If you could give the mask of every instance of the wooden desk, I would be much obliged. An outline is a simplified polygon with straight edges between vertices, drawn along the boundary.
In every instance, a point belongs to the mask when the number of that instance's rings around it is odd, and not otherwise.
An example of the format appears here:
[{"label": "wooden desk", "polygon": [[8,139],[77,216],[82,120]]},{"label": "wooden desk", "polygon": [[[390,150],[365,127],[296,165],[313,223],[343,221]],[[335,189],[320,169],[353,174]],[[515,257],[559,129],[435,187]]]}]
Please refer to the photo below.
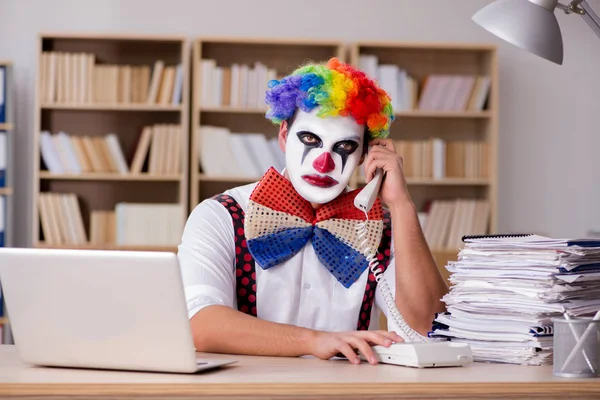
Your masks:
[{"label": "wooden desk", "polygon": [[21,362],[14,346],[0,346],[0,398],[15,397],[31,399],[46,398],[126,399],[130,398],[201,399],[271,399],[275,398],[348,399],[446,398],[461,399],[472,398],[501,399],[562,399],[566,397],[580,399],[600,398],[600,379],[563,379],[553,377],[551,367],[531,367],[508,365],[475,363],[467,367],[423,370],[387,365],[372,366],[368,364],[355,366],[341,360],[325,361],[309,358],[278,358],[215,356],[226,358],[237,358],[239,362],[225,368],[191,375],[50,368],[28,366]]}]

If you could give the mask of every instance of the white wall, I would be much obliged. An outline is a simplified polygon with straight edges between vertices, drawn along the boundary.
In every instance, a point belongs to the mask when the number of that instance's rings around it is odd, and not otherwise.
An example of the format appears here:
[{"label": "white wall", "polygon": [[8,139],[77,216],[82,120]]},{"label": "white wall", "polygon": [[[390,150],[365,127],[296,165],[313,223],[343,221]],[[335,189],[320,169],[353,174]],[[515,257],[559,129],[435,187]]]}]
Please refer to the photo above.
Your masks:
[{"label": "white wall", "polygon": [[[600,179],[595,156],[600,146],[600,130],[597,123],[600,110],[600,80],[600,41],[579,17],[557,12],[565,46],[565,61],[563,66],[554,65],[498,40],[471,22],[471,15],[491,1],[487,0],[305,0],[298,2],[283,0],[230,0],[224,1],[186,0],[0,0],[0,58],[13,60],[16,65],[18,100],[17,131],[16,240],[20,246],[29,243],[30,207],[31,181],[34,77],[36,36],[41,31],[81,31],[130,32],[196,35],[329,38],[347,41],[366,39],[432,41],[487,42],[498,43],[500,66],[500,147],[499,227],[500,231],[536,231],[555,236],[581,236],[594,226],[600,227]],[[600,13],[600,0],[589,0],[590,4]]]}]

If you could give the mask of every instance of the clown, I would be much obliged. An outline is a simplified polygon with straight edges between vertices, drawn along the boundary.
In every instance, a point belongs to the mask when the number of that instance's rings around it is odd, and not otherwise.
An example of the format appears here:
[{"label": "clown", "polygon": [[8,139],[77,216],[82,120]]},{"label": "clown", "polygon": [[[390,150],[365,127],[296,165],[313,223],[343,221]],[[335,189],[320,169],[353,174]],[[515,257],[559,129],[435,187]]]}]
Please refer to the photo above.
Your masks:
[{"label": "clown", "polygon": [[[378,330],[378,315],[389,312],[368,264],[367,254],[356,233],[356,223],[367,223],[369,247],[377,249],[379,266],[393,292],[395,303],[409,325],[422,335],[426,335],[436,312],[443,311],[442,297],[447,291],[424,238],[402,171],[402,161],[387,136],[394,117],[389,96],[362,72],[334,58],[323,64],[310,64],[301,67],[285,78],[270,83],[266,96],[268,107],[267,118],[279,126],[279,146],[285,152],[286,166],[282,172],[271,168],[258,182],[230,189],[196,206],[186,224],[178,253],[195,347],[198,351],[277,356],[312,355],[325,360],[341,353],[353,363],[359,363],[358,350],[370,363],[377,363],[370,345],[388,346],[402,340],[388,318],[388,330]],[[385,174],[378,199],[367,215],[353,206],[353,199],[359,191],[347,187],[351,177],[363,162],[368,182],[379,167]]]}]

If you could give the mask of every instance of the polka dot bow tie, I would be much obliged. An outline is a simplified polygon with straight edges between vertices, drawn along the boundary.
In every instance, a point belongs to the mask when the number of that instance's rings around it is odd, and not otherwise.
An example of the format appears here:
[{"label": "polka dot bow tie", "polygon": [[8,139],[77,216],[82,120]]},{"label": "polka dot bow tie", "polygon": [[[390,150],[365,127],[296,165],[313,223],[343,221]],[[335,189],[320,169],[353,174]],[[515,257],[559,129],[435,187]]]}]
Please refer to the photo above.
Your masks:
[{"label": "polka dot bow tie", "polygon": [[[366,238],[359,238],[357,231],[357,223],[365,223],[365,213],[354,206],[353,201],[360,190],[345,192],[332,201],[314,210],[310,203],[298,194],[291,182],[271,167],[257,184],[250,197],[245,216],[244,228],[248,249],[261,268],[268,269],[286,261],[295,255],[310,241],[320,261],[344,287],[349,288],[369,266],[362,243]],[[368,215],[366,240],[370,249],[377,249],[383,233],[383,211],[378,198]]]}]

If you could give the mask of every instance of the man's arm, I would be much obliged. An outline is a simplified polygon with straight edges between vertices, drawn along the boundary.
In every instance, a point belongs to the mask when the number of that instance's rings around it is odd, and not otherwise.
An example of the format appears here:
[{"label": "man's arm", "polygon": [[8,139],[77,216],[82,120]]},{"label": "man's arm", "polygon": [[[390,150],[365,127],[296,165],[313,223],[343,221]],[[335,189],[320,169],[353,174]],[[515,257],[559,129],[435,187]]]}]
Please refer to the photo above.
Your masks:
[{"label": "man's arm", "polygon": [[316,335],[316,331],[295,326],[264,321],[225,306],[214,305],[204,308],[191,318],[191,323],[195,346],[198,351],[252,355],[277,356],[300,356],[312,354],[311,349],[311,343]]},{"label": "man's arm", "polygon": [[445,306],[441,299],[448,291],[447,287],[436,265],[421,228],[415,208],[412,202],[407,202],[404,206],[400,205],[390,208],[393,230],[393,239],[395,258],[395,270],[396,274],[395,285],[395,298],[397,306],[407,323],[414,329],[423,335],[430,331],[435,313],[444,311]]},{"label": "man's arm", "polygon": [[393,242],[395,265],[395,301],[400,312],[411,327],[423,335],[430,331],[435,313],[445,309],[441,299],[448,289],[436,265],[420,226],[416,210],[409,193],[403,171],[403,164],[402,159],[396,152],[393,141],[389,139],[374,139],[369,143],[372,147],[365,160],[365,167],[367,182],[371,180],[377,168],[381,168],[386,174],[382,183],[380,194],[382,199],[390,209],[393,232]]},{"label": "man's arm", "polygon": [[261,320],[234,309],[235,287],[234,267],[235,249],[231,218],[227,212],[219,203],[208,200],[194,209],[187,222],[178,253],[194,342],[197,351],[269,356],[291,356],[312,355],[327,360],[340,352],[353,362],[359,361],[354,349],[360,350],[368,359],[374,356],[369,344],[377,344],[388,346],[394,341],[403,340],[394,333],[378,331],[344,332],[324,332]]}]

